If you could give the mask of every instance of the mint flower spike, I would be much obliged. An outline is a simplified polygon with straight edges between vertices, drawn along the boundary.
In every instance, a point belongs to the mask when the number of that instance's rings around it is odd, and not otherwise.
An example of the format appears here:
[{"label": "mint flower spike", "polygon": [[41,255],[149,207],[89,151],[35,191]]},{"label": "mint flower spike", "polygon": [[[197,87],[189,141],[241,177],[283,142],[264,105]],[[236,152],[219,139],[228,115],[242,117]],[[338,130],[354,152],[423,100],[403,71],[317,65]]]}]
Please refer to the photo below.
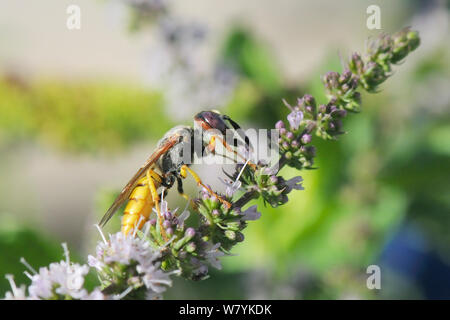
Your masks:
[{"label": "mint flower spike", "polygon": [[366,91],[370,92],[376,92],[379,85],[385,81],[392,73],[392,65],[400,63],[406,56],[417,48],[421,42],[417,31],[413,31],[408,27],[392,35],[383,34],[376,38],[369,41],[366,55],[362,56],[357,53],[353,54],[348,64],[350,70],[359,77],[359,82]]},{"label": "mint flower spike", "polygon": [[172,282],[169,275],[176,273],[176,271],[168,273],[160,269],[161,249],[157,250],[152,247],[149,241],[135,236],[127,235],[120,232],[109,236],[109,242],[99,242],[96,249],[96,256],[88,255],[88,262],[90,266],[96,269],[105,292],[113,291],[122,293],[115,298],[124,298],[128,295],[144,299],[149,297],[154,298],[159,298],[161,293],[165,291],[167,286],[171,286]]}]

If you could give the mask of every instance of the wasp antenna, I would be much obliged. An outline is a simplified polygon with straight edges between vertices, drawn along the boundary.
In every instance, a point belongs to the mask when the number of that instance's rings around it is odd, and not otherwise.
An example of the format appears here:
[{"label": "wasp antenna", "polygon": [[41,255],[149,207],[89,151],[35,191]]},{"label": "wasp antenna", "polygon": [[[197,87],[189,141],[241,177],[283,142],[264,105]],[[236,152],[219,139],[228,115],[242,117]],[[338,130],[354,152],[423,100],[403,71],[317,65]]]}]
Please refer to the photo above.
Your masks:
[{"label": "wasp antenna", "polygon": [[228,173],[222,168],[222,172],[229,178],[233,180],[234,179],[232,175]]},{"label": "wasp antenna", "polygon": [[253,149],[253,147],[248,137],[243,131],[239,124],[237,123],[228,116],[224,115],[222,117],[223,119],[228,121],[232,127],[236,130],[238,134],[244,141],[246,146],[250,148],[251,149]]}]

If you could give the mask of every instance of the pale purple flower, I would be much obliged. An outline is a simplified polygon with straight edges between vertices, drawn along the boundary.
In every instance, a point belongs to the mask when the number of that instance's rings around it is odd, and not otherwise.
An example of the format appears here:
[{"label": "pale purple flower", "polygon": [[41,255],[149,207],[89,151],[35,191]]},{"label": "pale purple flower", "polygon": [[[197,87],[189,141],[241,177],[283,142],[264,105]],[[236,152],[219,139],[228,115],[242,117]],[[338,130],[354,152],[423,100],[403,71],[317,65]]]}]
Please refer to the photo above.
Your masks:
[{"label": "pale purple flower", "polygon": [[219,270],[222,268],[220,261],[218,258],[225,255],[224,254],[223,252],[219,250],[220,244],[220,243],[215,244],[213,245],[212,243],[208,243],[208,247],[210,247],[205,250],[205,257],[208,262],[214,267]]},{"label": "pale purple flower", "polygon": [[81,265],[70,261],[69,252],[65,243],[63,245],[66,259],[56,263],[52,263],[47,267],[41,267],[38,272],[31,276],[31,284],[28,289],[31,298],[38,299],[47,299],[57,297],[70,297],[73,299],[83,299],[89,297],[90,295],[84,287],[85,277],[89,271],[89,267],[86,265]]},{"label": "pale purple flower", "polygon": [[[69,295],[75,299],[80,299],[87,294],[86,290],[83,288],[84,282],[84,278],[89,271],[89,267],[86,265],[82,265],[63,261],[59,263],[51,263],[49,266],[49,272],[50,280],[53,287],[55,284],[59,286],[55,290],[56,293],[63,296]],[[36,282],[40,280],[41,275],[34,275],[32,281],[32,283]],[[30,294],[32,290],[32,286],[30,286]],[[34,280],[35,277],[38,280]]]},{"label": "pale purple flower", "polygon": [[227,179],[223,179],[219,177],[219,180],[226,185],[226,189],[225,194],[226,192],[227,197],[231,198],[234,194],[236,191],[240,189],[242,184],[240,180],[239,180],[250,160],[247,160],[241,169],[239,173],[234,181],[231,181]]},{"label": "pale purple flower", "polygon": [[227,179],[222,179],[220,176],[219,179],[222,183],[226,185],[225,194],[227,197],[231,198],[237,190],[241,187],[241,183],[239,180],[231,181]]},{"label": "pale purple flower", "polygon": [[159,268],[159,264],[154,264],[153,261],[142,261],[142,263],[136,266],[136,270],[142,275],[142,280],[146,287],[151,291],[157,294],[159,294],[165,291],[167,286],[172,286],[172,281],[169,277],[171,273],[167,273],[163,271]]},{"label": "pale purple flower", "polygon": [[297,190],[304,190],[304,188],[302,185],[303,179],[301,176],[297,176],[287,181],[286,180],[287,192],[289,192],[294,189]]},{"label": "pale purple flower", "polygon": [[290,125],[293,130],[297,130],[299,127],[303,118],[303,114],[301,111],[297,110],[293,110],[287,117],[287,121],[288,120]]},{"label": "pale purple flower", "polygon": [[108,297],[104,295],[100,289],[96,288],[92,291],[93,292],[87,294],[80,299],[83,300],[106,300],[107,298]]},{"label": "pale purple flower", "polygon": [[109,242],[102,241],[97,244],[97,257],[91,256],[88,257],[88,262],[90,266],[95,268],[100,271],[107,264],[116,262],[125,265],[130,265],[132,261],[138,261],[144,257],[153,260],[157,259],[160,255],[159,251],[152,250],[148,241],[118,232],[118,233],[111,235]]},{"label": "pale purple flower", "polygon": [[187,208],[177,217],[178,221],[178,227],[181,231],[184,227],[184,224],[186,220],[187,220],[190,215],[189,209],[188,211]]},{"label": "pale purple flower", "polygon": [[39,269],[39,273],[31,277],[32,283],[29,287],[29,291],[30,295],[39,299],[47,299],[53,296],[52,287],[53,285],[50,276],[49,268],[43,267]]},{"label": "pale purple flower", "polygon": [[197,279],[203,279],[208,273],[208,266],[204,263],[202,262],[198,259],[194,257],[190,259],[190,263],[193,268],[193,273]]},{"label": "pale purple flower", "polygon": [[257,220],[261,217],[261,213],[257,211],[257,205],[254,205],[250,207],[243,212],[242,211],[243,218],[242,216],[242,220],[247,221],[253,220]]}]

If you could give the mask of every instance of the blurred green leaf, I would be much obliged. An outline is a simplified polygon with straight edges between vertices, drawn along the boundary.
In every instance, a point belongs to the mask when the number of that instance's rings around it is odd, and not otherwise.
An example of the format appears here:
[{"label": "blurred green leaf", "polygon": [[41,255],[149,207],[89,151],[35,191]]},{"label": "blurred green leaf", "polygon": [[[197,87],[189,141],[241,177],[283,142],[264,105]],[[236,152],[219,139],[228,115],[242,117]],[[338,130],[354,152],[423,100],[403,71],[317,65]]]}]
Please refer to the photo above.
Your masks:
[{"label": "blurred green leaf", "polygon": [[91,152],[110,151],[128,146],[140,141],[160,136],[171,124],[164,114],[162,97],[158,94],[136,86],[107,83],[80,83],[49,81],[39,81],[20,86],[5,79],[0,82],[0,143],[17,143],[17,139],[32,139],[49,144],[70,152]]},{"label": "blurred green leaf", "polygon": [[226,63],[231,65],[239,72],[246,77],[252,80],[266,92],[270,94],[276,93],[280,91],[282,87],[282,79],[277,65],[269,50],[252,35],[249,31],[242,27],[235,27],[227,37],[222,47],[222,56]]}]

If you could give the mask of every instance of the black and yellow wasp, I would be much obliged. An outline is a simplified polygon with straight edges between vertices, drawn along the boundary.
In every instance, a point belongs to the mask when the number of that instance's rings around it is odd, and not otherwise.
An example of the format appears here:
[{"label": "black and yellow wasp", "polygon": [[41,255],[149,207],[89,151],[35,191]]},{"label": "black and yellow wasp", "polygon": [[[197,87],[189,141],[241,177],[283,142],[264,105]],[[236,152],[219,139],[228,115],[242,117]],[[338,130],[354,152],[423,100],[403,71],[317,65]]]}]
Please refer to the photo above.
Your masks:
[{"label": "black and yellow wasp", "polygon": [[[216,111],[204,111],[197,114],[194,118],[194,128],[187,126],[177,126],[168,131],[158,143],[156,149],[144,164],[129,181],[100,221],[99,225],[104,226],[125,201],[129,201],[124,210],[124,215],[122,219],[121,230],[123,234],[127,234],[134,228],[141,229],[150,216],[154,207],[157,211],[159,224],[162,236],[167,240],[167,236],[162,224],[163,220],[160,210],[158,188],[163,187],[167,190],[171,188],[176,180],[178,192],[187,199],[189,198],[183,191],[182,179],[186,178],[188,173],[192,175],[198,185],[206,189],[210,194],[216,196],[226,207],[231,208],[231,204],[211,190],[189,166],[198,150],[192,148],[197,142],[201,147],[200,154],[207,148],[210,152],[214,153],[218,141],[228,150],[243,158],[235,149],[236,145],[232,146],[225,141],[226,131],[230,129],[239,133],[240,138],[244,140],[246,146],[250,145],[248,137],[243,134],[238,124],[225,115],[223,115]],[[212,129],[220,134],[203,134]],[[227,121],[233,129],[228,126]]]}]

